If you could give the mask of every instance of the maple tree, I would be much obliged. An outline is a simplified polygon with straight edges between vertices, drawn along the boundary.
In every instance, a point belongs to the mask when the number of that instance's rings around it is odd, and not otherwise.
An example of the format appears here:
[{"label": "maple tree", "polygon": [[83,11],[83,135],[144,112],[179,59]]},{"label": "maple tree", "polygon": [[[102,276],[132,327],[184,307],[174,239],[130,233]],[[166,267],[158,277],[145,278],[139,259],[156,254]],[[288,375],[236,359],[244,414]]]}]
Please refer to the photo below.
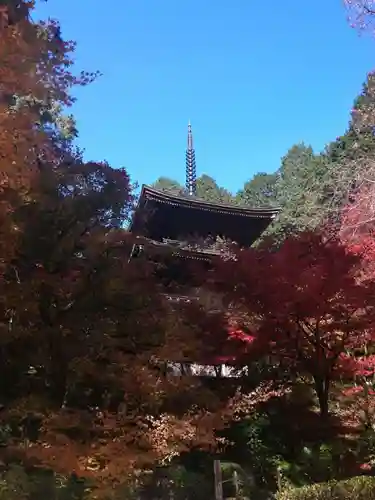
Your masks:
[{"label": "maple tree", "polygon": [[[338,399],[339,410],[342,419],[355,429],[361,437],[358,441],[357,452],[362,463],[359,468],[363,471],[371,471],[374,463],[373,430],[375,412],[374,401],[374,375],[375,371],[374,340],[371,335],[367,339],[363,339],[363,343],[347,353],[344,374],[344,386]],[[363,174],[360,164],[357,180],[362,179],[362,182],[357,182],[357,187],[351,195],[346,205],[342,208],[338,236],[349,252],[359,258],[357,270],[357,282],[371,289],[375,278],[374,257],[375,248],[374,241],[374,198],[373,165],[371,150],[363,159],[363,167],[367,169],[367,173]],[[369,325],[369,333],[373,325]]]},{"label": "maple tree", "polygon": [[194,354],[194,347],[188,345],[193,338],[188,326],[165,299],[153,277],[152,267],[145,261],[129,261],[133,239],[122,227],[133,206],[130,182],[125,170],[114,170],[104,163],[84,163],[78,158],[74,161],[43,169],[39,177],[39,197],[14,210],[13,217],[22,227],[12,259],[4,266],[0,288],[1,390],[2,411],[0,415],[2,427],[9,430],[2,456],[7,460],[13,455],[27,461],[34,460],[65,473],[74,472],[116,482],[133,468],[170,458],[192,445],[215,446],[215,429],[238,412],[244,411],[264,396],[262,388],[246,401],[237,393],[225,399],[203,386],[197,378],[168,376],[163,366],[185,348]]},{"label": "maple tree", "polygon": [[267,355],[289,366],[290,371],[311,377],[318,401],[321,415],[327,417],[329,410],[329,398],[332,382],[344,371],[348,361],[347,352],[373,340],[372,324],[375,311],[373,303],[375,285],[373,281],[364,282],[357,279],[361,259],[336,238],[326,238],[323,234],[312,232],[289,238],[283,243],[278,251],[274,251],[266,244],[258,250],[250,249],[237,253],[236,259],[218,263],[218,271],[212,282],[224,295],[229,311],[249,332],[243,343],[244,347],[237,360],[245,364],[255,357]]},{"label": "maple tree", "polygon": [[342,240],[352,244],[361,241],[363,244],[365,240],[369,243],[369,236],[373,230],[375,219],[375,207],[374,203],[375,199],[374,194],[375,196],[374,183],[366,181],[358,188],[356,193],[352,195],[350,202],[345,205],[341,211],[341,217],[339,229],[339,233]]},{"label": "maple tree", "polygon": [[375,364],[375,355],[366,355],[364,356],[358,356],[352,359],[352,364],[351,366],[353,373],[354,384],[344,389],[343,394],[345,400],[346,412],[350,415],[351,419],[363,425],[368,429],[372,429],[374,423],[375,411],[375,404],[374,397],[375,393],[374,386]]},{"label": "maple tree", "polygon": [[47,22],[33,23],[30,16],[34,8],[34,2],[12,1],[1,3],[0,72],[0,150],[0,182],[1,194],[0,215],[2,242],[6,241],[2,259],[6,253],[10,258],[12,245],[17,240],[18,228],[11,216],[14,207],[38,195],[32,187],[39,173],[40,160],[47,157],[51,158],[55,147],[51,137],[56,136],[50,115],[46,112],[53,102],[55,106],[69,107],[74,101],[69,91],[76,85],[85,85],[93,80],[97,74],[84,72],[76,76],[70,71],[73,61],[74,43],[63,40],[58,22],[51,20]]}]

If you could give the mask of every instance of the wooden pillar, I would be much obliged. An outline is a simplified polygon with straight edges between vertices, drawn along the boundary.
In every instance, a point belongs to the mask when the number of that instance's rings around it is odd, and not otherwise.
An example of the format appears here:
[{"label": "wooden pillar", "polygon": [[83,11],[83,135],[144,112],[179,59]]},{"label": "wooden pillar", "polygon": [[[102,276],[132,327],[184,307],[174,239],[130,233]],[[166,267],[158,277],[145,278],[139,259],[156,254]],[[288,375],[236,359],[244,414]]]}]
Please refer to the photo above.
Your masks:
[{"label": "wooden pillar", "polygon": [[234,470],[233,473],[233,484],[235,492],[236,497],[236,499],[239,494],[240,490],[240,488],[239,479],[238,474],[236,470]]},{"label": "wooden pillar", "polygon": [[214,475],[215,495],[215,500],[223,500],[223,495],[222,476],[221,465],[220,460],[214,460]]}]

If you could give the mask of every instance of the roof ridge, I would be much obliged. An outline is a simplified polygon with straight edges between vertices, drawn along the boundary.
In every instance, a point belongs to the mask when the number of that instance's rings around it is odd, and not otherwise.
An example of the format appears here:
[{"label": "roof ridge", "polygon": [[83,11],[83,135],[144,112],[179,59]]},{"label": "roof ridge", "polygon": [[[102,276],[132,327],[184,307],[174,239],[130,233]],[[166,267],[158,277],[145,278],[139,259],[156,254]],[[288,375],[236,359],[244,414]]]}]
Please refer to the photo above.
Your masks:
[{"label": "roof ridge", "polygon": [[166,191],[160,190],[144,184],[141,193],[140,197],[145,196],[148,194],[167,199],[171,201],[180,202],[184,202],[190,205],[199,205],[214,209],[217,208],[221,208],[233,211],[239,213],[258,214],[258,215],[262,214],[271,216],[276,215],[281,211],[281,207],[249,207],[232,204],[227,204],[219,202],[212,202],[197,198],[193,196],[189,196],[177,195],[173,193],[169,193]]}]

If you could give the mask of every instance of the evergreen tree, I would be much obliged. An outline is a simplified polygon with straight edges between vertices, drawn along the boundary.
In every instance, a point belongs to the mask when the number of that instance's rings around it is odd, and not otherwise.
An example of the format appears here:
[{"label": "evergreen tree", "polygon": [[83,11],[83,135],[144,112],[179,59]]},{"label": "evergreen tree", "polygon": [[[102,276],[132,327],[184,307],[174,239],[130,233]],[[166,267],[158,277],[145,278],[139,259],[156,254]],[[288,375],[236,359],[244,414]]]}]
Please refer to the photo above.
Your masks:
[{"label": "evergreen tree", "polygon": [[369,74],[360,94],[355,100],[348,129],[345,134],[339,137],[327,147],[323,155],[327,169],[321,187],[321,202],[327,217],[339,223],[343,206],[353,203],[357,193],[364,188],[366,189],[374,184],[375,178],[375,141],[373,129],[368,120],[372,113],[371,109],[375,109],[374,88],[374,75]]},{"label": "evergreen tree", "polygon": [[290,149],[282,159],[281,166],[278,172],[277,180],[275,184],[276,202],[281,208],[281,213],[265,234],[275,236],[279,239],[283,239],[289,234],[309,228],[313,228],[320,224],[322,216],[320,202],[319,186],[324,175],[325,169],[323,158],[319,155],[315,155],[311,147],[304,144],[297,144]]},{"label": "evergreen tree", "polygon": [[183,187],[179,182],[174,180],[167,177],[159,177],[156,182],[152,184],[152,187],[159,190],[178,194],[184,191]]},{"label": "evergreen tree", "polygon": [[[222,203],[226,204],[234,201],[231,193],[225,189],[219,186],[213,178],[205,174],[204,174],[197,179],[197,188],[196,197],[205,201],[217,203]],[[177,181],[166,177],[160,177],[152,186],[157,189],[175,194],[182,194],[186,193],[186,189]]]},{"label": "evergreen tree", "polygon": [[233,202],[233,198],[230,192],[223,188],[219,186],[215,180],[211,177],[205,174],[204,174],[197,179],[197,197],[210,202],[227,204]]},{"label": "evergreen tree", "polygon": [[254,175],[252,179],[246,182],[243,188],[237,193],[236,200],[239,204],[254,207],[262,207],[278,206],[277,193],[277,186],[278,174],[269,174],[261,172]]}]

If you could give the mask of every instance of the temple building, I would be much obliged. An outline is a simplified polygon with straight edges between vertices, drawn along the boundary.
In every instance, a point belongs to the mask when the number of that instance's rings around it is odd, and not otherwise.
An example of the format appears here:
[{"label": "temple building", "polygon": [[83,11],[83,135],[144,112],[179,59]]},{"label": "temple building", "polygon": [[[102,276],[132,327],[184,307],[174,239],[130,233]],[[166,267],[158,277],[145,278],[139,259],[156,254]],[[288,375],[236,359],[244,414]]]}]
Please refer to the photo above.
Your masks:
[{"label": "temple building", "polygon": [[225,204],[208,202],[197,197],[197,184],[196,161],[192,130],[189,122],[187,137],[185,190],[177,194],[143,185],[135,212],[129,230],[137,237],[130,258],[147,258],[163,264],[156,266],[158,278],[168,299],[174,302],[200,300],[200,287],[199,276],[205,275],[197,270],[197,265],[208,269],[215,258],[221,255],[226,256],[229,248],[234,244],[241,248],[251,247],[280,211],[276,208],[256,208],[244,207],[233,204]]},{"label": "temple building", "polygon": [[148,254],[155,253],[169,253],[175,257],[193,259],[209,260],[210,256],[219,255],[223,249],[225,242],[231,242],[236,244],[240,247],[249,247],[256,241],[277,215],[280,210],[276,208],[257,208],[245,207],[232,204],[213,203],[198,198],[196,194],[197,182],[195,150],[193,143],[192,129],[189,122],[187,137],[186,162],[186,190],[178,194],[156,189],[147,185],[143,185],[136,210],[129,230],[136,236],[138,242],[133,249],[132,258],[143,252]]}]

